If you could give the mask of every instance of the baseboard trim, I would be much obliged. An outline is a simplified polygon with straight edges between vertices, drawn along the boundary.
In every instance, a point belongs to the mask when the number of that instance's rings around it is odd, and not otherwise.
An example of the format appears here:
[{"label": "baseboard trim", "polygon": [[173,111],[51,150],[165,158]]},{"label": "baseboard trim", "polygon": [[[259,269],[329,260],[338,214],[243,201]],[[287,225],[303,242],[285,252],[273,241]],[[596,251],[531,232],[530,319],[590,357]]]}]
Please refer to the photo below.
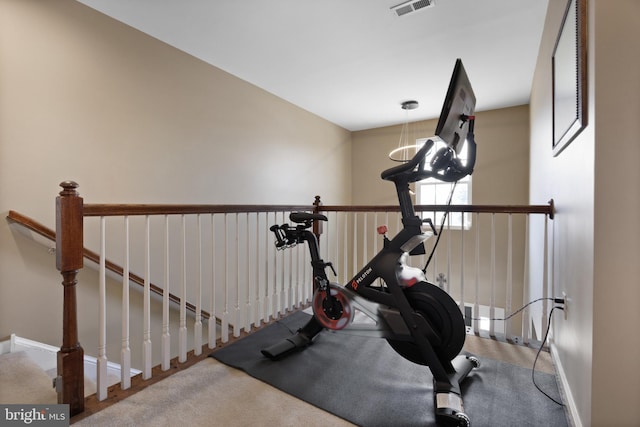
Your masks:
[{"label": "baseboard trim", "polygon": [[[0,354],[4,353],[13,352],[18,348],[34,348],[46,351],[56,355],[60,349],[60,348],[36,341],[21,337],[11,334],[9,340],[0,343]],[[119,375],[121,367],[118,363],[107,361],[107,369],[115,374]],[[92,356],[84,355],[84,360],[85,366],[87,365],[97,367],[97,358]],[[142,371],[132,368],[131,369],[131,376],[139,375]]]},{"label": "baseboard trim", "polygon": [[555,343],[551,342],[550,351],[551,349],[551,357],[556,369],[557,376],[560,380],[560,391],[566,406],[568,415],[570,419],[568,420],[571,426],[576,427],[583,427],[570,387],[560,358]]},{"label": "baseboard trim", "polygon": [[59,352],[59,348],[43,343],[35,341],[12,334],[10,339],[11,343],[11,349],[14,350],[18,345],[31,348],[36,348],[55,353]]}]

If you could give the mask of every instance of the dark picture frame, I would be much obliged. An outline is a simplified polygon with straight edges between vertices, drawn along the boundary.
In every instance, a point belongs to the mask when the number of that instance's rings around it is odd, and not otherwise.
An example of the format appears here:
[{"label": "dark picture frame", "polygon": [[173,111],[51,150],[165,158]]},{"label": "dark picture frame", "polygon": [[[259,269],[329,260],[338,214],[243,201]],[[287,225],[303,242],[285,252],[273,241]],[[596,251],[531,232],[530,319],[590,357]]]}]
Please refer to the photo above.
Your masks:
[{"label": "dark picture frame", "polygon": [[552,148],[554,157],[559,155],[576,137],[587,125],[587,43],[586,20],[586,0],[568,0],[561,26],[553,52],[552,63],[553,130]]}]

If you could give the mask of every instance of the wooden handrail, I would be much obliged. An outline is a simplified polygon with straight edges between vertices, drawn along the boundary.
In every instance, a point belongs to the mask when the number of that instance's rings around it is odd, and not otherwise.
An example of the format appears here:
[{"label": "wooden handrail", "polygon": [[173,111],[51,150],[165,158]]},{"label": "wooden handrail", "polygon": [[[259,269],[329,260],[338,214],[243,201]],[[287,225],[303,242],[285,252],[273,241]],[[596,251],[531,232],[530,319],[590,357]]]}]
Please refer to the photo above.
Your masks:
[{"label": "wooden handrail", "polygon": [[17,223],[46,238],[55,242],[56,234],[53,230],[36,221],[31,218],[12,210],[10,210],[7,216],[7,218]]},{"label": "wooden handrail", "polygon": [[[254,213],[292,211],[341,212],[369,212],[382,211],[397,212],[401,210],[398,205],[284,205],[235,205],[229,204],[221,205],[199,204],[186,205],[164,204],[84,204],[83,216],[129,216],[152,215],[177,215],[200,214],[233,213]],[[477,213],[534,214],[547,214],[552,220],[554,215],[553,199],[545,205],[415,205],[414,210],[424,212],[441,212],[445,211],[454,212]]]},{"label": "wooden handrail", "polygon": [[[55,242],[56,237],[56,233],[52,230],[44,225],[30,218],[10,209],[7,218],[46,238]],[[124,268],[109,260],[105,260],[105,268],[110,271],[122,277],[124,273]],[[99,254],[87,248],[83,248],[83,256],[94,263],[99,264],[100,260]],[[144,286],[144,279],[136,274],[129,272],[129,280],[138,285]],[[158,295],[163,296],[165,290],[150,282],[150,290]],[[181,301],[179,296],[169,293],[169,300],[179,305]],[[186,302],[186,308],[195,314],[197,308],[192,303]],[[201,314],[204,319],[208,319],[210,315],[207,311],[201,310]]]},{"label": "wooden handrail", "polygon": [[251,213],[293,211],[312,211],[315,207],[311,205],[235,205],[228,204],[222,205],[197,204],[187,205],[164,204],[84,204],[83,216],[128,216],[151,215],[171,215],[204,214],[229,213]]},{"label": "wooden handrail", "polygon": [[[552,220],[554,215],[554,207],[553,200],[550,200],[548,205],[448,205],[415,205],[414,208],[416,212],[443,212],[488,213],[519,214],[547,214]],[[364,206],[336,205],[319,205],[317,209],[320,212],[400,212],[400,207],[397,205],[370,205]]]}]

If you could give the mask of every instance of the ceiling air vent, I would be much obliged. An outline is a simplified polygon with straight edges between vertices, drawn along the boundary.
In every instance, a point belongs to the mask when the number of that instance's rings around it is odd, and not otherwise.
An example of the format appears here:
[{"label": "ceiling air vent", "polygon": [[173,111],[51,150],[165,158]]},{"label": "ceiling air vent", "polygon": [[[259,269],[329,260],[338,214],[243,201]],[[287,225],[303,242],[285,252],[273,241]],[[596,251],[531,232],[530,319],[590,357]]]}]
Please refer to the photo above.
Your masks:
[{"label": "ceiling air vent", "polygon": [[391,10],[395,12],[398,17],[406,15],[428,7],[434,6],[436,0],[409,0],[392,7],[391,6]]}]

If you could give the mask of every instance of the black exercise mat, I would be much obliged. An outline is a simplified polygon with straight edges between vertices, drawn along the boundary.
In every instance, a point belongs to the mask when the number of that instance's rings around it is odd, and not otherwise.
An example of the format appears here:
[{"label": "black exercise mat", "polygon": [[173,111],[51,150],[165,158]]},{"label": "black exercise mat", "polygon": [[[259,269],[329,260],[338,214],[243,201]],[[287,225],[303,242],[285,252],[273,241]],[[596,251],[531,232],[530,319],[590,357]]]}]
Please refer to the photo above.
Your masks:
[{"label": "black exercise mat", "polygon": [[[228,346],[214,352],[211,356],[226,364],[243,370],[250,375],[294,396],[358,425],[370,427],[413,426],[436,426],[433,404],[432,377],[428,368],[408,361],[397,354],[383,339],[362,337],[324,331],[317,338],[313,345],[276,362],[262,356],[260,350],[290,335],[307,322],[310,316],[302,312],[297,312]],[[550,401],[536,389],[531,379],[531,370],[495,360],[479,357],[482,366],[472,372],[463,384],[463,398],[465,410],[474,427],[527,426],[567,426],[564,408]],[[536,383],[553,396],[559,396],[555,376],[536,371]]]}]

